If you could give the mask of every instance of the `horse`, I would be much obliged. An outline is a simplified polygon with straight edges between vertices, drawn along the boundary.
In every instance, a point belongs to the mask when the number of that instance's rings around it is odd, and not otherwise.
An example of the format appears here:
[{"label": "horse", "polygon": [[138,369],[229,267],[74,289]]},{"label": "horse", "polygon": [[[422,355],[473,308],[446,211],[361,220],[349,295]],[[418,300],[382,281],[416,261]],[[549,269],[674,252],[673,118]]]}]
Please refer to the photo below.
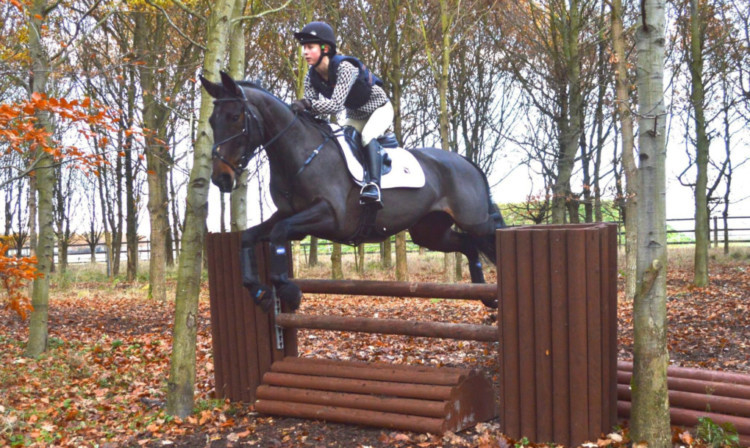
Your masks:
[{"label": "horse", "polygon": [[[495,264],[495,230],[506,226],[501,213],[491,198],[486,175],[473,163],[456,153],[430,147],[409,149],[424,170],[425,182],[422,188],[398,188],[382,190],[383,209],[378,211],[359,203],[359,187],[350,176],[346,163],[329,126],[306,113],[294,113],[286,103],[254,83],[247,81],[236,81],[222,71],[220,84],[200,77],[203,87],[214,99],[214,108],[209,120],[214,135],[211,181],[224,193],[232,191],[238,178],[250,160],[263,148],[266,153],[270,169],[270,195],[278,211],[263,222],[242,232],[240,257],[243,283],[256,303],[268,312],[274,302],[270,288],[260,283],[254,249],[258,241],[270,242],[270,278],[278,296],[292,311],[298,308],[302,298],[301,290],[288,277],[287,241],[302,239],[309,235],[340,243],[379,242],[408,228],[413,242],[430,250],[463,253],[467,258],[472,283],[484,283],[480,252]],[[484,306],[496,308],[496,301],[484,299]]]}]

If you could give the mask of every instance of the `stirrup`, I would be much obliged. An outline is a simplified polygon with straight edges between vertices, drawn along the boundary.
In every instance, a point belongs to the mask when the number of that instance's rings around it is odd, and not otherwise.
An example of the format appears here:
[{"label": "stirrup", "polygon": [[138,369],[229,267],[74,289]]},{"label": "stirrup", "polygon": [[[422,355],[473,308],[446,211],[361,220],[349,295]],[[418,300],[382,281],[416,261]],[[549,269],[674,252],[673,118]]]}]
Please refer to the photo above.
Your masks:
[{"label": "stirrup", "polygon": [[[379,186],[376,184],[371,182],[363,186],[360,192],[360,201],[359,201],[361,205],[367,205],[376,204],[379,208],[383,208],[381,197],[381,192]],[[371,191],[374,187],[374,195],[372,191]]]}]

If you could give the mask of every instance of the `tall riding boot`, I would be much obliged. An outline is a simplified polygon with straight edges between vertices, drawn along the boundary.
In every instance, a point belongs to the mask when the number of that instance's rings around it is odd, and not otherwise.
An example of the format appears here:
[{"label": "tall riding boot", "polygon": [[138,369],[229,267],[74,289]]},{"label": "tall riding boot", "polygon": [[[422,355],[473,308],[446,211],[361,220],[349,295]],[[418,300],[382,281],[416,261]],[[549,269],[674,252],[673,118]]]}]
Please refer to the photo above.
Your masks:
[{"label": "tall riding boot", "polygon": [[364,147],[366,169],[365,184],[360,193],[360,204],[367,205],[374,204],[378,209],[383,207],[381,199],[380,185],[382,168],[382,159],[381,146],[377,140],[373,139],[368,145]]}]

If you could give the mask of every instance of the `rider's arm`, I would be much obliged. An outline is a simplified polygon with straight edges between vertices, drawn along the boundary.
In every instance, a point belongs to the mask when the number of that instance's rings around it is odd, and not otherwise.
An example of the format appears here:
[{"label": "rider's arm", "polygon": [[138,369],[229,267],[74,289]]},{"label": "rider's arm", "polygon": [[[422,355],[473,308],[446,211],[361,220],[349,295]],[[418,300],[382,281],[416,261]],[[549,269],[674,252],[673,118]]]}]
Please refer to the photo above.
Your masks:
[{"label": "rider's arm", "polygon": [[305,76],[304,83],[304,91],[303,98],[308,100],[311,102],[317,99],[319,95],[318,93],[312,85],[309,73]]},{"label": "rider's arm", "polygon": [[[339,64],[337,76],[337,81],[330,99],[326,98],[321,95],[316,95],[312,98],[308,97],[308,86],[309,82],[306,77],[305,90],[305,97],[311,100],[313,113],[320,115],[325,114],[336,114],[344,109],[344,103],[358,75],[359,71],[355,66],[345,61]],[[309,88],[314,92],[313,88],[310,84]]]}]

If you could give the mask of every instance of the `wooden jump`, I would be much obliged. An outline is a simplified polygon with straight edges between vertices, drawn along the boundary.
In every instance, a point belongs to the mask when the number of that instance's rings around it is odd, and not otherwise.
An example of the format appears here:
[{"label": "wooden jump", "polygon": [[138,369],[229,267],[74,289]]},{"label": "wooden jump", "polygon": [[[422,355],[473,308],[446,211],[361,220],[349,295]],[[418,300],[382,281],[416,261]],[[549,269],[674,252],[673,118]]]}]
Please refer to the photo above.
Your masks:
[{"label": "wooden jump", "polygon": [[[497,326],[412,321],[341,316],[315,316],[282,312],[277,315],[261,313],[242,286],[239,271],[240,233],[208,235],[207,242],[217,396],[255,403],[260,412],[321,419],[424,432],[456,431],[499,414],[502,431],[515,439],[526,437],[533,441],[577,445],[610,431],[617,422],[616,312],[616,227],[605,223],[564,226],[538,226],[501,230],[497,232],[498,285],[487,285],[294,279],[306,295],[315,293],[420,298],[463,299],[499,299]],[[439,367],[417,372],[405,367],[370,363],[357,365],[337,362],[323,370],[297,358],[297,328],[461,339],[496,343],[500,364],[497,402],[492,387],[481,374],[461,368],[457,378],[452,370]],[[267,246],[257,245],[256,253],[262,281],[268,284]],[[445,409],[465,409],[464,417],[457,417]],[[441,384],[449,371],[450,384]]]}]

